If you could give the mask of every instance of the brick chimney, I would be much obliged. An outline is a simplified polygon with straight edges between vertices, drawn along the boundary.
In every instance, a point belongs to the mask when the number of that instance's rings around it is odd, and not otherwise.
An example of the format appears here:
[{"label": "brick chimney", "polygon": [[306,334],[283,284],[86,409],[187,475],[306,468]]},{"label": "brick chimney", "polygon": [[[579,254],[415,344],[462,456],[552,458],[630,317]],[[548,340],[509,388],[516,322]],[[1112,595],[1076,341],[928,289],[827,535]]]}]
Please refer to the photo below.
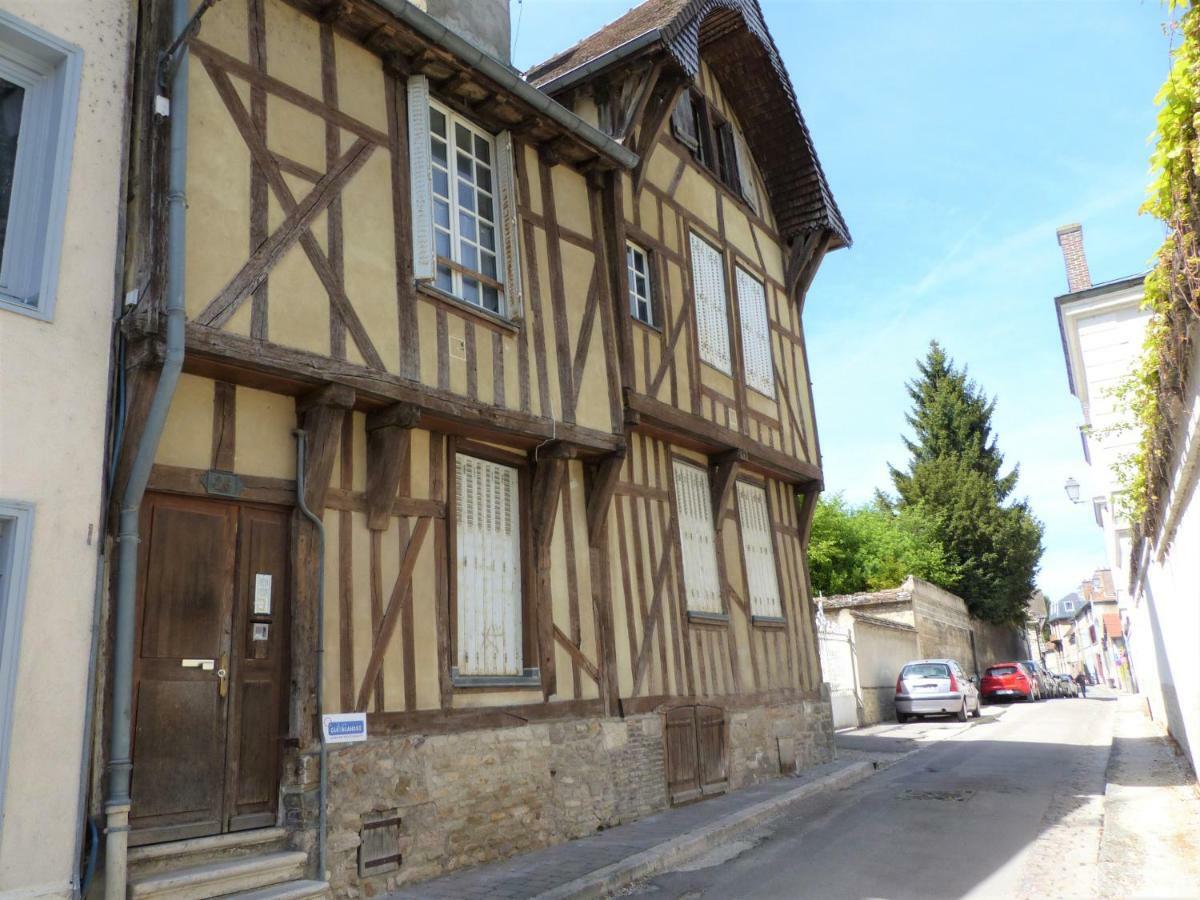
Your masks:
[{"label": "brick chimney", "polygon": [[1081,224],[1068,224],[1057,229],[1058,242],[1062,250],[1068,283],[1069,292],[1073,293],[1091,288],[1092,284],[1084,250],[1082,228]]}]

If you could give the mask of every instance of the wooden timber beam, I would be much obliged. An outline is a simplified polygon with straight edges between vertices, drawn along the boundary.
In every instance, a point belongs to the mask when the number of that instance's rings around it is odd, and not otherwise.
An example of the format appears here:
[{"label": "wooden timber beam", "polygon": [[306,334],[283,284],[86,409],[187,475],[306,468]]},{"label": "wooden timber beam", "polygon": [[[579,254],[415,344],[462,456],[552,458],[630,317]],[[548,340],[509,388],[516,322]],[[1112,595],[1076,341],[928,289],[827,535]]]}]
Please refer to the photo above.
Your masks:
[{"label": "wooden timber beam", "polygon": [[400,403],[369,413],[366,424],[367,440],[366,454],[367,470],[366,495],[368,529],[385,531],[390,523],[400,481],[409,464],[411,437],[411,431],[420,419],[420,410],[411,404]]},{"label": "wooden timber beam", "polygon": [[800,543],[806,555],[812,528],[816,506],[821,490],[820,484],[810,484],[803,488],[799,493],[801,504],[798,517],[798,521],[800,532]]},{"label": "wooden timber beam", "polygon": [[624,114],[618,132],[612,136],[633,150],[633,132],[636,125],[641,119],[661,76],[665,63],[661,58],[650,66],[644,78],[633,97],[628,109],[623,110]]},{"label": "wooden timber beam", "polygon": [[625,390],[626,428],[636,427],[647,432],[659,434],[684,446],[710,454],[740,449],[745,452],[744,466],[785,482],[793,484],[822,483],[822,473],[820,467],[759,443],[748,436],[634,391]]},{"label": "wooden timber beam", "polygon": [[655,95],[646,107],[633,149],[640,157],[632,172],[634,197],[641,189],[647,169],[647,161],[673,108],[685,86],[683,80],[666,80],[659,78],[656,85]]},{"label": "wooden timber beam", "polygon": [[185,372],[294,396],[325,382],[340,384],[352,390],[361,409],[402,402],[410,403],[422,409],[422,426],[451,433],[510,441],[526,448],[554,438],[584,454],[606,454],[625,445],[625,436],[560,422],[517,410],[498,408],[399,375],[371,370],[354,363],[188,323]]},{"label": "wooden timber beam", "polygon": [[586,514],[589,545],[595,546],[607,522],[607,517],[627,452],[622,448],[600,461],[595,467],[588,494]]},{"label": "wooden timber beam", "polygon": [[340,438],[344,416],[354,405],[355,396],[353,390],[341,385],[327,384],[297,399],[296,410],[306,437],[306,462],[304,475],[306,504],[317,516],[322,514]]},{"label": "wooden timber beam", "polygon": [[748,456],[745,450],[739,449],[734,449],[710,460],[713,473],[711,481],[711,488],[714,522],[720,523],[722,514],[730,492],[735,482],[738,466],[746,461]]},{"label": "wooden timber beam", "polygon": [[550,547],[563,483],[567,470],[567,460],[573,451],[561,444],[553,443],[538,450],[534,470],[530,504],[530,520],[532,534],[540,675],[544,700],[556,691],[556,648],[551,590],[551,560]]}]

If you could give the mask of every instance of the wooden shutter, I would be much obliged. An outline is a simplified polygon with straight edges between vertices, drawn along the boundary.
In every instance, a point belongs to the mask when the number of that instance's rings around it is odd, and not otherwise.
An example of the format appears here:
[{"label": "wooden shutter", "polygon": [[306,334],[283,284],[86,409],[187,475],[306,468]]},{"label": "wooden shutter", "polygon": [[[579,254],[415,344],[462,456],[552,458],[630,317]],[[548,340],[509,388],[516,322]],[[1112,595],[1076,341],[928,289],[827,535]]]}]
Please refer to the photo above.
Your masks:
[{"label": "wooden shutter", "polygon": [[750,602],[751,616],[777,618],[782,616],[782,608],[779,590],[773,542],[773,535],[767,507],[766,493],[762,488],[739,481],[737,485],[739,515]]},{"label": "wooden shutter", "polygon": [[412,219],[413,269],[416,280],[432,280],[435,275],[435,256],[433,238],[432,199],[432,168],[429,126],[429,85],[425,75],[413,75],[407,79],[407,105],[409,138],[410,192]]},{"label": "wooden shutter", "polygon": [[678,519],[687,603],[687,610],[720,614],[724,612],[717,563],[709,479],[706,470],[684,462],[674,461],[677,514]]},{"label": "wooden shutter", "polygon": [[757,189],[755,184],[752,158],[741,134],[734,133],[734,146],[740,189],[743,199],[757,212],[761,214]]},{"label": "wooden shutter", "polygon": [[723,710],[717,707],[697,706],[695,710],[701,793],[707,795],[726,792],[728,786],[726,755],[725,726]]},{"label": "wooden shutter", "polygon": [[729,342],[724,267],[720,252],[693,232],[690,236],[692,262],[693,290],[700,356],[703,361],[732,376],[732,369]]},{"label": "wooden shutter", "polygon": [[691,94],[689,90],[685,89],[681,93],[671,115],[671,122],[672,130],[678,140],[695,153],[699,147],[699,137],[696,126],[696,118],[694,113]]},{"label": "wooden shutter", "polygon": [[666,713],[665,731],[666,757],[666,777],[670,803],[675,806],[701,797],[699,754],[694,706],[673,708]]},{"label": "wooden shutter", "polygon": [[775,397],[770,330],[767,314],[765,294],[763,284],[738,266],[736,273],[745,380],[748,386],[770,397]]},{"label": "wooden shutter", "polygon": [[518,491],[518,472],[515,468],[461,455],[456,457],[457,613],[457,667],[461,675],[522,675],[521,569]]},{"label": "wooden shutter", "polygon": [[732,125],[728,122],[721,122],[716,129],[717,139],[720,145],[719,156],[720,170],[720,178],[734,191],[740,193],[740,185],[735,135]]},{"label": "wooden shutter", "polygon": [[512,320],[521,318],[523,307],[523,292],[520,255],[518,197],[515,172],[515,150],[511,132],[503,131],[496,136],[496,171],[498,182],[499,224],[505,288],[505,312]]}]

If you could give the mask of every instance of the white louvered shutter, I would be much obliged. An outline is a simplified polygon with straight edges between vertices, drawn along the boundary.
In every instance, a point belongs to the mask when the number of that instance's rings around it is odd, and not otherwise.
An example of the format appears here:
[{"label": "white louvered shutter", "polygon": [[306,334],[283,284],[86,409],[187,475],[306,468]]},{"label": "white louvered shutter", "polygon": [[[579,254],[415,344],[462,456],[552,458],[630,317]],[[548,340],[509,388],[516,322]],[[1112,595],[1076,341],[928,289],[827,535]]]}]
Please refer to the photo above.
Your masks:
[{"label": "white louvered shutter", "polygon": [[408,143],[410,174],[409,180],[412,218],[412,244],[414,277],[418,280],[432,280],[435,276],[435,258],[433,238],[432,199],[432,169],[429,118],[429,80],[423,75],[412,75],[407,80]]},{"label": "white louvered shutter", "polygon": [[521,568],[517,469],[460,454],[456,457],[457,613],[457,664],[460,675],[523,675],[521,604]]},{"label": "white louvered shutter", "polygon": [[707,472],[699,467],[678,461],[673,463],[676,493],[676,511],[681,539],[681,546],[687,604],[689,611],[724,614],[718,571],[710,489]]},{"label": "white louvered shutter", "polygon": [[734,145],[741,193],[743,198],[756,212],[761,213],[758,195],[755,183],[753,167],[749,151],[742,136],[734,131]]},{"label": "white louvered shutter", "polygon": [[690,238],[695,309],[700,356],[703,361],[728,374],[732,374],[723,261],[720,252],[706,241],[692,232]]},{"label": "white louvered shutter", "polygon": [[500,225],[506,305],[505,310],[508,318],[521,319],[523,305],[520,257],[518,197],[515,170],[515,150],[511,132],[505,131],[496,136],[498,193]]},{"label": "white louvered shutter", "polygon": [[770,331],[763,284],[738,266],[735,271],[739,308],[745,378],[748,386],[770,397],[775,397]]},{"label": "white louvered shutter", "polygon": [[768,511],[765,491],[761,488],[742,482],[737,483],[739,517],[741,526],[744,560],[746,568],[751,616],[777,618],[783,616],[775,560],[772,530]]}]

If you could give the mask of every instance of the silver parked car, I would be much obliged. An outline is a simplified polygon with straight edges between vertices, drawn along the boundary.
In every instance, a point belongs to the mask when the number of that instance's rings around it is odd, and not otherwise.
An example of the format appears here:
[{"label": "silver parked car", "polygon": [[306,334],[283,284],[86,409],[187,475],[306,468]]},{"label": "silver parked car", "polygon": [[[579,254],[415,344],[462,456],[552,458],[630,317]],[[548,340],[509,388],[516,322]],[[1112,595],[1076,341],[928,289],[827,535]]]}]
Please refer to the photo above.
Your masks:
[{"label": "silver parked car", "polygon": [[902,669],[896,682],[895,701],[897,722],[904,723],[910,718],[931,715],[955,715],[961,721],[966,721],[969,714],[977,718],[981,715],[981,701],[975,678],[967,676],[956,661],[951,659],[929,659],[908,662]]}]

